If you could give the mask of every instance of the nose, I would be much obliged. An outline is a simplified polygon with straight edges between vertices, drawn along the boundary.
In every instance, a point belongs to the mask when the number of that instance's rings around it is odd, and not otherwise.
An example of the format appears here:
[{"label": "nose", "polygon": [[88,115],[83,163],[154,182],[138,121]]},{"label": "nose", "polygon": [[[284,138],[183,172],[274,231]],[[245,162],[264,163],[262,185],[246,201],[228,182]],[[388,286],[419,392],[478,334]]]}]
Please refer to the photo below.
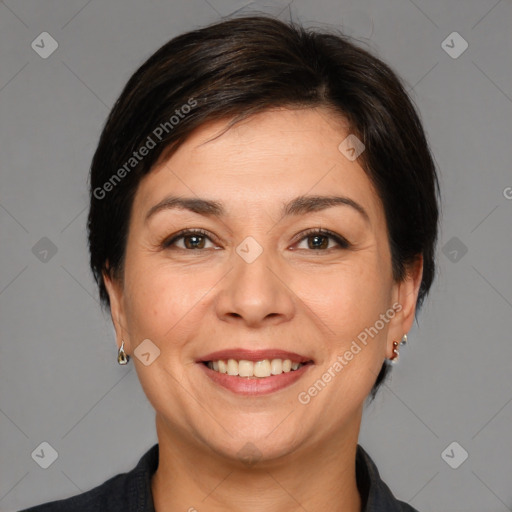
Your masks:
[{"label": "nose", "polygon": [[294,293],[287,285],[286,274],[280,267],[277,257],[271,255],[270,250],[265,249],[254,261],[248,262],[237,254],[233,254],[233,268],[222,281],[222,286],[217,294],[216,307],[218,317],[224,321],[247,326],[253,328],[279,324],[290,320],[294,314],[296,305]]}]

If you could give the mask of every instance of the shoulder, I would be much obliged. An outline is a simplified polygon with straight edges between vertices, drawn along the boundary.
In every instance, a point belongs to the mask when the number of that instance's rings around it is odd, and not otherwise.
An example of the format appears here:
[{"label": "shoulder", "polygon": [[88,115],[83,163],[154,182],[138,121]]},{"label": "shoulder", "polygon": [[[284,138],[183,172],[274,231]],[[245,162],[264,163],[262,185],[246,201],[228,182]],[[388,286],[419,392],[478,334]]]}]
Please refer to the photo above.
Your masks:
[{"label": "shoulder", "polygon": [[140,512],[151,512],[153,508],[150,483],[151,478],[158,464],[158,444],[155,444],[151,449],[147,451],[131,471],[114,476],[98,486],[81,494],[68,498],[45,503],[20,511],[21,512],[103,512],[107,511]]},{"label": "shoulder", "polygon": [[55,512],[74,511],[78,512],[85,511],[116,510],[116,505],[121,506],[120,498],[124,495],[122,491],[125,486],[127,475],[126,473],[117,475],[111,478],[102,484],[84,493],[68,498],[45,503],[26,509],[20,512]]},{"label": "shoulder", "polygon": [[377,468],[375,464],[366,451],[358,444],[356,458],[356,475],[358,487],[364,502],[363,508],[363,512],[419,512],[408,504],[395,498],[391,490],[381,478]]}]

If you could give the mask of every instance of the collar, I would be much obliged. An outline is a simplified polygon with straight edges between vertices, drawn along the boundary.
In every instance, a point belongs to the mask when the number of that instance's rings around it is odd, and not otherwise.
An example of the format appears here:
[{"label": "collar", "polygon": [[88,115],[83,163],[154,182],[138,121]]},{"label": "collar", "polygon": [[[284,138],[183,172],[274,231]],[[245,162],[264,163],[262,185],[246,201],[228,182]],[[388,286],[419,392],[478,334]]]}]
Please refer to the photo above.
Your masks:
[{"label": "collar", "polygon": [[359,445],[357,445],[356,460],[356,479],[362,502],[362,512],[419,512],[406,503],[398,500],[394,497],[390,489],[381,478],[377,468],[375,464],[366,451]]}]

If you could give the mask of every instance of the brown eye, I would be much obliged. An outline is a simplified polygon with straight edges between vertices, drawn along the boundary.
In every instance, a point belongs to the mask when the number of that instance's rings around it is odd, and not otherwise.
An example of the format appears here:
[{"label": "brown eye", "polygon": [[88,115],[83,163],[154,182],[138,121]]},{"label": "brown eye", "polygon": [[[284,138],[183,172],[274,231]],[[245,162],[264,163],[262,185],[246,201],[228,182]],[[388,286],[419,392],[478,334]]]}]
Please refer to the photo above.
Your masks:
[{"label": "brown eye", "polygon": [[[163,242],[162,246],[165,248],[175,248],[185,250],[199,250],[207,248],[205,245],[207,241],[211,241],[210,237],[204,232],[200,230],[187,230],[181,232],[169,239]],[[177,243],[183,241],[183,244]]]},{"label": "brown eye", "polygon": [[329,245],[329,237],[324,235],[311,235],[307,237],[308,241],[308,247],[311,249],[327,249]]},{"label": "brown eye", "polygon": [[[327,250],[335,247],[347,249],[351,244],[344,238],[336,234],[326,230],[311,230],[304,235],[300,242],[301,243],[305,240],[307,240],[307,249],[316,250]],[[330,240],[335,242],[334,246],[329,246]]]},{"label": "brown eye", "polygon": [[200,249],[204,248],[205,242],[205,237],[201,235],[188,235],[182,237],[184,241],[184,244],[187,249]]}]

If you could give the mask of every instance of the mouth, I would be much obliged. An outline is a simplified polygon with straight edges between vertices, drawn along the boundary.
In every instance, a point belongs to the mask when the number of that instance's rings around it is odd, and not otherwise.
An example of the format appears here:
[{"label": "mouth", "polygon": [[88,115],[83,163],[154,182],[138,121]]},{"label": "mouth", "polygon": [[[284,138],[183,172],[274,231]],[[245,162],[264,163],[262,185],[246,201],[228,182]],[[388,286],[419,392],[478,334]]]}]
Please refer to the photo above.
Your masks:
[{"label": "mouth", "polygon": [[208,368],[219,373],[246,378],[266,378],[272,376],[295,371],[309,363],[303,363],[293,362],[289,359],[283,359],[275,358],[271,360],[267,359],[258,361],[240,360],[230,359],[226,360],[208,361],[203,362]]},{"label": "mouth", "polygon": [[314,362],[311,358],[294,353],[277,350],[254,351],[239,349],[234,349],[212,353],[196,361],[204,370],[206,374],[213,382],[222,386],[237,394],[248,395],[268,394],[288,386],[300,378]]}]

